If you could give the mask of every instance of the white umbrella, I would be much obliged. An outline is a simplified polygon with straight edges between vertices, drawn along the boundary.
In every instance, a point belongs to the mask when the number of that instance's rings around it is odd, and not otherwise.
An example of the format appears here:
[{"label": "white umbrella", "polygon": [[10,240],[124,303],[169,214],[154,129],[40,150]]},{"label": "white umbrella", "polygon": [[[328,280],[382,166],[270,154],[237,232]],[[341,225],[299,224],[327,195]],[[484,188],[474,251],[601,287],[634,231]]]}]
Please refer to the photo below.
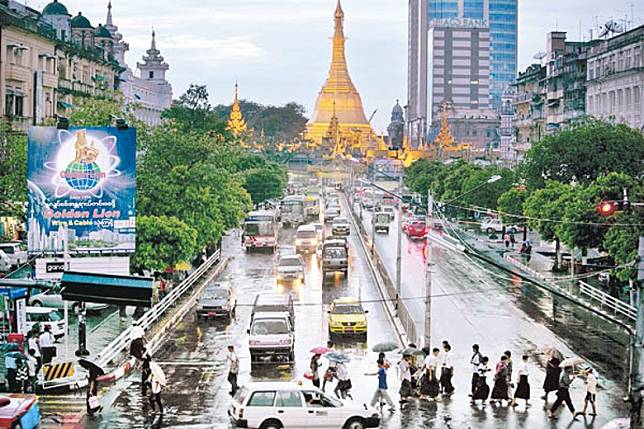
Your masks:
[{"label": "white umbrella", "polygon": [[130,334],[130,340],[135,340],[143,337],[145,333],[144,329],[139,326],[135,326],[131,329]]},{"label": "white umbrella", "polygon": [[559,366],[560,368],[571,367],[585,363],[585,360],[579,357],[570,357],[572,358],[567,358],[562,361]]},{"label": "white umbrella", "polygon": [[167,381],[166,382],[166,377],[163,371],[160,366],[156,363],[152,361],[151,361],[149,365],[150,365],[150,369],[153,376],[158,380],[161,385],[165,386]]}]

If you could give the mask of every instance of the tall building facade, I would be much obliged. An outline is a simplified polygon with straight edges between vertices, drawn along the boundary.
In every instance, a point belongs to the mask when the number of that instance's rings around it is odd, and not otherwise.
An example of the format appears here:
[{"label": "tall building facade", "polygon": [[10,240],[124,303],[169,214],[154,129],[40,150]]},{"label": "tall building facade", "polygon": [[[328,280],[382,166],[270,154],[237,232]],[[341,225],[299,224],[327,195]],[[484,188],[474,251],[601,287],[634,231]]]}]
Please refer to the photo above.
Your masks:
[{"label": "tall building facade", "polygon": [[424,143],[428,130],[428,71],[427,67],[428,45],[428,0],[409,0],[408,33],[408,96],[406,109],[407,123],[406,133],[413,147],[417,147]]},{"label": "tall building facade", "polygon": [[429,111],[432,123],[437,123],[440,115],[440,106],[443,100],[450,102],[453,109],[457,110],[488,109],[490,102],[490,37],[488,29],[477,21],[459,18],[446,20],[435,20],[430,28],[428,42],[429,46],[428,71],[429,101]]}]

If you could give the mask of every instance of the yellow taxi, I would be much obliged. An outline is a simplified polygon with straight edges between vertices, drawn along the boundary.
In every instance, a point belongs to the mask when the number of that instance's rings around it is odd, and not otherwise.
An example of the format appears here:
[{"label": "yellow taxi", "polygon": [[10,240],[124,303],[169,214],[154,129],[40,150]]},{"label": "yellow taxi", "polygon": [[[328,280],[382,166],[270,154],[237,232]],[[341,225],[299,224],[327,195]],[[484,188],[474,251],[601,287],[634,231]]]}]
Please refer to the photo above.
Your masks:
[{"label": "yellow taxi", "polygon": [[368,311],[364,309],[358,299],[351,297],[343,297],[333,301],[328,312],[328,318],[329,334],[362,335],[367,335],[367,315]]}]

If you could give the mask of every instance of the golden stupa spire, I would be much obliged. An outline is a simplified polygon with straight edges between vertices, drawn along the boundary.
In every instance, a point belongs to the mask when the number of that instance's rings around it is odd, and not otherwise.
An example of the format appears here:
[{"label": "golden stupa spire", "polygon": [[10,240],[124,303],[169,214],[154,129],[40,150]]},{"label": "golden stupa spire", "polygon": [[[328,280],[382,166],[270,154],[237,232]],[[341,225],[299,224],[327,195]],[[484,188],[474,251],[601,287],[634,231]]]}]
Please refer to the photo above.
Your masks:
[{"label": "golden stupa spire", "polygon": [[441,106],[441,128],[435,140],[440,149],[448,148],[454,145],[454,138],[451,133],[448,126],[447,113],[447,104],[444,100]]},{"label": "golden stupa spire", "polygon": [[240,108],[238,96],[238,85],[236,81],[235,86],[235,91],[234,100],[231,111],[227,126],[230,131],[237,137],[247,130],[247,126],[244,120],[243,115]]},{"label": "golden stupa spire", "polygon": [[319,145],[325,136],[334,113],[334,103],[335,105],[335,114],[340,125],[340,131],[349,130],[360,130],[361,135],[368,136],[375,134],[366,118],[360,96],[353,83],[349,74],[345,55],[344,14],[340,0],[338,0],[334,14],[334,32],[332,40],[332,55],[330,69],[322,88],[318,94],[314,112],[307,126],[307,137]]}]

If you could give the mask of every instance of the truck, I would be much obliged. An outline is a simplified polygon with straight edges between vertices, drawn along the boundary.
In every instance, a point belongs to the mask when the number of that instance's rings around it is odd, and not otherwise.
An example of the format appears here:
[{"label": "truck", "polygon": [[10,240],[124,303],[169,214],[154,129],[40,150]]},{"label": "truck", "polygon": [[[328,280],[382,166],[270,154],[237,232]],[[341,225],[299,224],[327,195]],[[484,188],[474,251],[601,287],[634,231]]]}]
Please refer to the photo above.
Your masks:
[{"label": "truck", "polygon": [[294,329],[290,321],[290,315],[286,312],[260,312],[254,314],[252,320],[250,327],[247,332],[249,335],[249,348],[251,359],[251,364],[267,359],[273,360],[284,361],[291,363],[295,361],[294,348],[295,338],[294,333]]},{"label": "truck", "polygon": [[384,232],[388,234],[391,220],[391,214],[387,212],[376,212],[372,218],[373,227],[376,232]]}]

